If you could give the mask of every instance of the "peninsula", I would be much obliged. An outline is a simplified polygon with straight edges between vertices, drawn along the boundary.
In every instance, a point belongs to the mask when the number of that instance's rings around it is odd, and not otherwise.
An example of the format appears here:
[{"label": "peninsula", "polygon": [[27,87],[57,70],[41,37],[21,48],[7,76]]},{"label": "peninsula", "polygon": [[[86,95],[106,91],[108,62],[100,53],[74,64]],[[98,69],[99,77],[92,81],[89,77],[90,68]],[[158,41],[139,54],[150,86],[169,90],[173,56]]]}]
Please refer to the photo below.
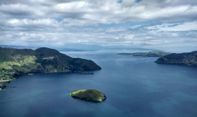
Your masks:
[{"label": "peninsula", "polygon": [[37,50],[27,49],[23,49],[5,48],[1,48],[0,46],[0,89],[1,89],[6,86],[4,84],[11,81],[13,79],[25,74],[34,73],[78,73],[89,72],[99,70],[101,69],[101,67],[91,60],[88,60],[80,58],[73,58],[67,55],[63,54],[58,51],[57,50],[44,47],[36,49]]},{"label": "peninsula", "polygon": [[170,53],[157,50],[153,51],[143,52],[141,52],[126,53],[118,53],[118,55],[125,55],[129,56],[132,55],[130,56],[141,57],[160,57],[170,54]]},{"label": "peninsula", "polygon": [[182,53],[177,53],[179,54],[175,53],[164,56],[161,57],[156,60],[155,62],[159,64],[166,64],[179,65],[183,65],[188,66],[197,67],[197,51],[192,51],[194,52]]}]

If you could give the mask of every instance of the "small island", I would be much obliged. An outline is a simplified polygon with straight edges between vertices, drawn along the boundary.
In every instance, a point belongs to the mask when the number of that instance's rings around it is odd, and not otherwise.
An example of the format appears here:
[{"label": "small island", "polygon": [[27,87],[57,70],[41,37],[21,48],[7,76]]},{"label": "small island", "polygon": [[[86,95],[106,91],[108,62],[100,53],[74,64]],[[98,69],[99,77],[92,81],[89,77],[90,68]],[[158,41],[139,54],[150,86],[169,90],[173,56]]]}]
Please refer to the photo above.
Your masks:
[{"label": "small island", "polygon": [[94,102],[98,103],[102,102],[106,100],[106,98],[105,94],[104,94],[101,92],[97,90],[93,89],[80,89],[82,90],[77,90],[70,93],[70,97],[71,96],[74,98],[86,101]]},{"label": "small island", "polygon": [[9,82],[13,79],[17,78],[17,77],[25,74],[40,73],[81,73],[79,74],[86,73],[90,73],[93,71],[99,70],[102,68],[101,67],[91,60],[88,60],[80,58],[73,58],[67,55],[63,54],[58,51],[57,50],[44,47],[36,49],[36,50],[29,49],[25,49],[5,48],[0,48],[0,89],[5,88],[5,84],[9,81]]},{"label": "small island", "polygon": [[139,57],[161,57],[166,55],[169,54],[169,53],[157,50],[154,51],[142,52],[126,53],[117,53],[120,55],[129,55]]},{"label": "small island", "polygon": [[192,51],[194,52],[182,53],[178,53],[180,54],[175,53],[171,54],[161,57],[155,61],[157,64],[166,64],[177,65],[181,65],[188,66],[197,67],[197,51]]}]

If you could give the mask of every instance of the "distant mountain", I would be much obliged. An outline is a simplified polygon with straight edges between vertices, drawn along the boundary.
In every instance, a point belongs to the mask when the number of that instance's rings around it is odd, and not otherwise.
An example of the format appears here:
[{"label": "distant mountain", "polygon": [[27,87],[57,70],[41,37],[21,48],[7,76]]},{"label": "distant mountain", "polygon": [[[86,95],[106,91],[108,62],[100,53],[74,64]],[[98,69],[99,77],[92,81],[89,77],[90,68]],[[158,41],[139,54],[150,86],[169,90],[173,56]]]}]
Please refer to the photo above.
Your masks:
[{"label": "distant mountain", "polygon": [[171,54],[161,57],[155,61],[157,62],[155,63],[162,64],[168,64],[177,65],[181,65],[192,66],[197,67],[197,51],[192,51],[194,52],[184,53],[177,54],[175,53]]},{"label": "distant mountain", "polygon": [[161,57],[166,55],[169,54],[169,53],[161,51],[150,51],[146,52],[141,52],[127,53],[117,53],[120,55],[128,55],[142,57]]},{"label": "distant mountain", "polygon": [[0,45],[1,48],[9,48],[22,49],[27,49],[25,48],[31,49],[35,49],[35,47],[31,46],[24,46],[20,45],[22,46],[18,45]]},{"label": "distant mountain", "polygon": [[56,50],[48,48],[39,48],[35,50],[29,49],[21,49],[5,48],[1,48],[0,46],[0,80],[8,80],[12,79],[17,76],[20,75],[28,73],[55,73],[62,72],[66,73],[71,72],[76,72],[80,73],[98,70],[102,69],[102,68],[95,63],[93,61],[80,58],[73,58],[64,54],[63,54]]}]

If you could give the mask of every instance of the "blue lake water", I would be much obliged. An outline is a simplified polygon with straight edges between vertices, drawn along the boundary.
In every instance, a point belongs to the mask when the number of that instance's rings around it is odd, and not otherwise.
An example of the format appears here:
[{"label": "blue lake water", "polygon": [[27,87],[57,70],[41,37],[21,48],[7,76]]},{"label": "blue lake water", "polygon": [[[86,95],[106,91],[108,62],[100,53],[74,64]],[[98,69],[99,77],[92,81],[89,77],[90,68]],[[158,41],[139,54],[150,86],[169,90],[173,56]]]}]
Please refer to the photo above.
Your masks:
[{"label": "blue lake water", "polygon": [[[123,56],[112,53],[70,53],[69,55],[76,57],[80,57],[94,60],[97,63],[102,67],[102,71],[98,71],[93,75],[67,74],[39,74],[28,76],[24,76],[10,83],[7,89],[0,92],[0,117],[197,117],[197,68],[192,68],[180,66],[162,65],[155,64],[154,61],[158,58],[145,58],[139,57]],[[103,92],[107,95],[107,100],[102,103],[94,103],[86,102],[74,99],[69,96],[70,92],[77,89],[85,89],[97,89]]]}]

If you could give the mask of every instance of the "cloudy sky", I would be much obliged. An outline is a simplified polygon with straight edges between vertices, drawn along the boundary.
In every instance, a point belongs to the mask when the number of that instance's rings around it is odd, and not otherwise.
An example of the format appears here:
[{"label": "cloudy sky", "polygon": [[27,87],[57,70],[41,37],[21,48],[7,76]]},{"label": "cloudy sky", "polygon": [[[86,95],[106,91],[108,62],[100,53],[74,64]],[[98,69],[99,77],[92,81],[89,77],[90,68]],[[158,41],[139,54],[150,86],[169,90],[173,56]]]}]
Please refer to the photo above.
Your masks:
[{"label": "cloudy sky", "polygon": [[153,47],[178,47],[186,49],[190,48],[197,49],[197,0],[0,0],[0,45],[24,45],[47,46],[64,46],[71,43],[90,44],[98,44],[108,45],[112,44],[129,45],[133,45]]}]

